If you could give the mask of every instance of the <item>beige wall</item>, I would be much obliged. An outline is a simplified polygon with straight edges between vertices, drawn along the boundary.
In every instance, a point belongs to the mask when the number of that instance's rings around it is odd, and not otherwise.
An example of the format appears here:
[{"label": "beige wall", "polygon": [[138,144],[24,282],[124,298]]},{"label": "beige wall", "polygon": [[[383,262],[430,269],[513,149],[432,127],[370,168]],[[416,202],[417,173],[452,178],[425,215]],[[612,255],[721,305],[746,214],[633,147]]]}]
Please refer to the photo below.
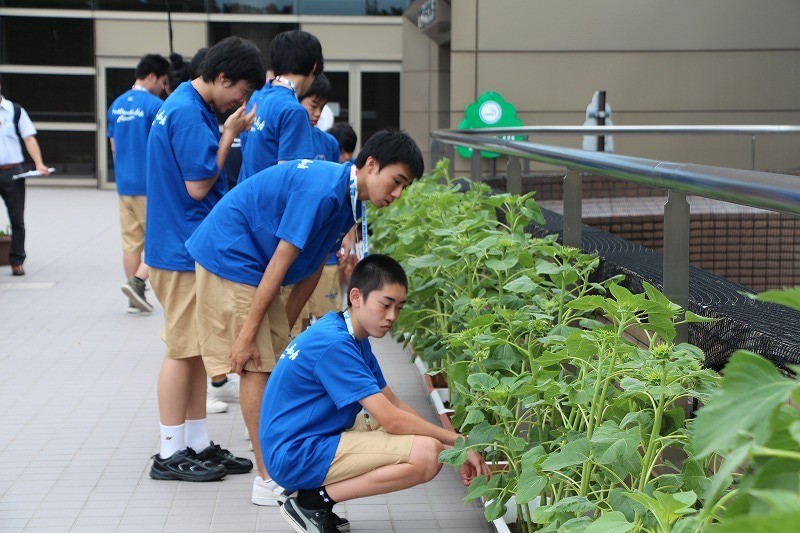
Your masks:
[{"label": "beige wall", "polygon": [[[96,55],[100,57],[133,57],[138,58],[147,53],[160,53],[166,56],[169,52],[169,45],[167,21],[144,20],[140,21],[120,20],[105,20],[97,19],[95,23],[96,45]],[[197,49],[206,46],[206,23],[202,21],[173,21],[173,44],[175,51],[185,56],[192,57]]]},{"label": "beige wall", "polygon": [[[463,116],[464,108],[486,90],[498,91],[514,104],[526,125],[583,124],[585,108],[595,90],[606,89],[615,124],[797,124],[800,116],[800,35],[796,29],[800,16],[800,2],[793,0],[617,0],[455,0],[451,2],[452,22],[450,93],[450,118],[453,128]],[[750,138],[674,137],[616,137],[616,152],[661,159],[750,168]],[[800,167],[799,135],[779,138],[758,138],[756,166],[762,168]],[[562,137],[545,140],[578,147],[579,139]],[[463,159],[457,167],[465,169],[469,166]]]},{"label": "beige wall", "polygon": [[400,61],[402,46],[402,30],[398,24],[387,24],[379,22],[371,25],[361,24],[339,24],[305,23],[301,24],[301,29],[310,33],[317,37],[322,45],[325,61]]}]

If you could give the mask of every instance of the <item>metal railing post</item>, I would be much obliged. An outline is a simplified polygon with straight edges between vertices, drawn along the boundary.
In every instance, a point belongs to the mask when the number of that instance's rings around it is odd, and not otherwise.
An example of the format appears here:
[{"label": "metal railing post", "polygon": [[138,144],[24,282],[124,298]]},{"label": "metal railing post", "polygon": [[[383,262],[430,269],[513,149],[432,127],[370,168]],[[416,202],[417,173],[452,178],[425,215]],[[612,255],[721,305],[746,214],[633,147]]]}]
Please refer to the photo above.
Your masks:
[{"label": "metal railing post", "polygon": [[455,178],[455,146],[449,143],[444,143],[444,156],[449,160],[448,173],[450,180]]},{"label": "metal railing post", "polygon": [[471,159],[471,180],[475,182],[481,181],[482,173],[482,157],[479,149],[473,149]]},{"label": "metal railing post", "polygon": [[435,166],[438,161],[440,160],[441,156],[441,146],[439,141],[435,139],[431,139],[430,148],[430,161],[431,167]]},{"label": "metal railing post", "polygon": [[[664,235],[663,258],[663,292],[668,299],[686,309],[688,303],[689,269],[690,210],[685,193],[669,191],[667,201],[664,206],[664,222],[663,227]],[[686,342],[688,338],[688,329],[686,324],[682,324],[677,327],[675,343]]]},{"label": "metal railing post", "polygon": [[568,169],[564,179],[563,194],[563,244],[574,247],[580,248],[582,236],[582,176],[578,170]]},{"label": "metal railing post", "polygon": [[507,174],[507,192],[513,194],[522,194],[521,177],[521,163],[519,158],[515,157],[508,157]]}]

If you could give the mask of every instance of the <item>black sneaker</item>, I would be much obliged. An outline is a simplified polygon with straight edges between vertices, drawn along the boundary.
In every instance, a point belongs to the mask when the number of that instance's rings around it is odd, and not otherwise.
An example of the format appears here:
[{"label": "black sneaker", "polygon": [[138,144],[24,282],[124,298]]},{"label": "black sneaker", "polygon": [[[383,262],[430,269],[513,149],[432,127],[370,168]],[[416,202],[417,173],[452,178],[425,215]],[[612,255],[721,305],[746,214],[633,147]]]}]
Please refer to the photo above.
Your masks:
[{"label": "black sneaker", "polygon": [[289,497],[286,501],[280,508],[281,513],[287,521],[297,533],[339,533],[333,518],[334,514],[331,510],[323,509],[306,509],[297,504],[297,497]]},{"label": "black sneaker", "polygon": [[253,467],[253,463],[248,459],[235,456],[225,449],[211,441],[209,446],[197,454],[197,458],[202,461],[207,461],[217,465],[222,465],[228,474],[244,474],[250,472]]},{"label": "black sneaker", "polygon": [[178,480],[195,482],[216,481],[222,479],[227,473],[225,467],[206,461],[201,461],[190,447],[173,454],[168,459],[162,459],[159,454],[152,456],[153,462],[150,472],[150,478],[158,480]]},{"label": "black sneaker", "polygon": [[339,516],[335,513],[331,512],[332,516],[332,521],[334,525],[339,533],[346,533],[350,531],[350,524],[348,520],[343,518]]},{"label": "black sneaker", "polygon": [[128,298],[131,304],[135,307],[144,312],[152,312],[153,306],[146,300],[145,295],[146,285],[144,281],[138,279],[134,276],[129,279],[126,283],[121,286],[121,290]]}]

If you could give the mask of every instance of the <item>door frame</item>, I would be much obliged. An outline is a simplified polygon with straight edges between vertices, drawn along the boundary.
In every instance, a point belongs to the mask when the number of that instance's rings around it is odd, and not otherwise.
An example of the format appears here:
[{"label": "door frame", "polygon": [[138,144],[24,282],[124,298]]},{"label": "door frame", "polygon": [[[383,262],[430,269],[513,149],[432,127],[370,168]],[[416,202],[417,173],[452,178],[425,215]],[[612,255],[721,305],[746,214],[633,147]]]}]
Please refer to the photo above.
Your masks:
[{"label": "door frame", "polygon": [[[100,189],[111,190],[116,189],[116,184],[109,181],[108,169],[109,163],[107,149],[107,111],[110,104],[106,99],[106,69],[111,68],[128,68],[135,69],[141,57],[106,57],[98,56],[96,64],[97,71],[96,78],[96,97],[97,108],[96,112],[97,122],[97,161],[98,183]],[[132,79],[131,85],[136,81]]]}]

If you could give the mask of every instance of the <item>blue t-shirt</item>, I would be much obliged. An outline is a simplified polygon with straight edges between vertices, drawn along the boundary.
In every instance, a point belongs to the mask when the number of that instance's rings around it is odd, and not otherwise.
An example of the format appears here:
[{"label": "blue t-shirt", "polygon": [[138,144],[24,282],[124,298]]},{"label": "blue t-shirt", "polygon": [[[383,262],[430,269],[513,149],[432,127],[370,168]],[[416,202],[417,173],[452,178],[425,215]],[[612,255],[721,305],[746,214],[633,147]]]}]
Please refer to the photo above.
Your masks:
[{"label": "blue t-shirt", "polygon": [[314,159],[320,159],[330,161],[338,164],[340,160],[340,148],[338,142],[334,136],[316,127],[312,127],[312,134],[314,146]]},{"label": "blue t-shirt", "polygon": [[311,127],[307,111],[298,101],[293,91],[283,86],[273,86],[270,81],[263,88],[252,95],[247,107],[248,113],[252,108],[253,104],[257,102],[257,110],[255,120],[242,145],[242,164],[238,179],[239,183],[259,172],[282,161],[286,161],[305,158],[312,159],[314,155]]},{"label": "blue t-shirt", "polygon": [[118,194],[128,196],[145,196],[147,191],[146,184],[145,157],[147,140],[152,122],[164,101],[144,89],[131,89],[119,96],[110,106],[107,115],[107,137],[114,140],[114,160],[115,178]]},{"label": "blue t-shirt", "polygon": [[265,464],[272,478],[287,490],[310,489],[321,486],[333,460],[342,432],[352,427],[361,408],[358,401],[380,392],[387,385],[367,338],[359,342],[349,333],[341,314],[330,312],[295,339],[281,355],[271,375],[263,398],[259,427],[259,439]]},{"label": "blue t-shirt", "polygon": [[202,98],[191,83],[183,83],[165,101],[153,122],[147,145],[146,169],[147,181],[147,208],[145,246],[145,255],[148,266],[175,271],[194,271],[194,260],[184,246],[186,240],[226,192],[227,188],[224,170],[202,201],[196,201],[188,194],[185,181],[197,181],[212,178],[219,170],[216,161],[220,136],[217,119],[213,110]]},{"label": "blue t-shirt", "polygon": [[[314,273],[330,253],[338,249],[343,236],[355,224],[349,195],[350,164],[340,165],[323,161],[299,160],[284,163],[267,169],[240,183],[224,197],[186,242],[186,247],[194,259],[207,270],[224,279],[252,286],[258,285],[280,241],[284,240],[302,250],[287,271],[283,284],[288,285],[296,283]],[[357,215],[360,216],[360,201],[357,205]]]}]

